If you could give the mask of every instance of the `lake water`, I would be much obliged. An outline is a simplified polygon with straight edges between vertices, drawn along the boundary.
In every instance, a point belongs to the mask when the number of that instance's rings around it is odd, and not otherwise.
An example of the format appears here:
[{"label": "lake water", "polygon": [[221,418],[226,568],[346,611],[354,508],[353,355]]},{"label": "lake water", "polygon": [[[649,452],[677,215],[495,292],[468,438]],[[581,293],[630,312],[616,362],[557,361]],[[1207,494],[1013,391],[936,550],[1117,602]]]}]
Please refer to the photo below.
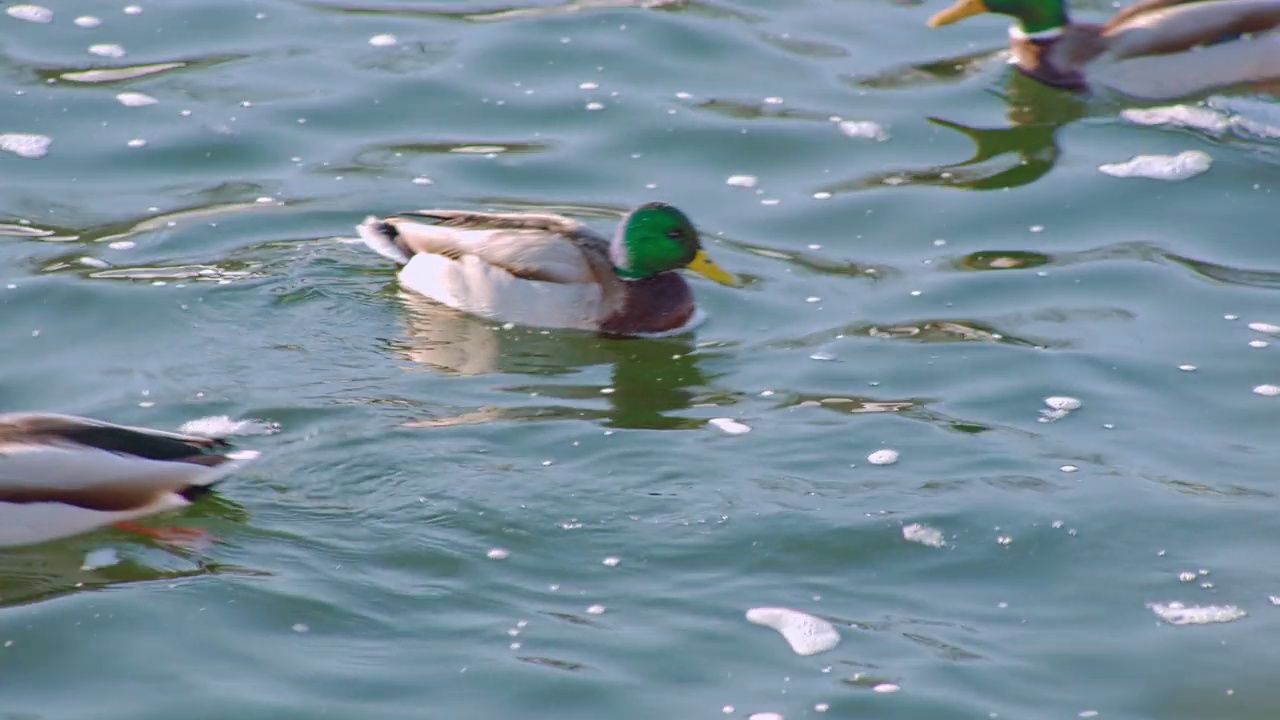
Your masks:
[{"label": "lake water", "polygon": [[[264,456],[189,511],[152,524],[204,528],[217,538],[209,548],[182,551],[112,530],[0,555],[0,719],[202,718],[717,718],[776,712],[786,718],[1270,720],[1280,704],[1277,433],[1280,400],[1254,388],[1280,382],[1280,327],[1280,296],[1280,102],[1260,86],[1190,100],[1230,124],[1224,131],[1134,124],[1114,98],[1087,102],[1022,81],[1004,62],[1004,20],[990,17],[935,31],[923,24],[941,3],[735,0],[639,1],[154,0],[140,5],[52,0],[48,25],[0,16],[0,132],[47,135],[47,155],[0,152],[0,404],[166,428],[219,415],[246,422],[238,442]],[[426,207],[553,210],[607,231],[628,207],[661,198],[689,212],[719,264],[748,280],[740,290],[692,280],[709,320],[690,337],[623,341],[500,325],[453,314],[400,291],[390,264],[350,239],[363,216]],[[745,619],[757,607],[789,607],[833,622],[843,641],[823,654],[797,656],[778,633]],[[1107,176],[1098,166],[1187,150],[1211,155],[1209,171],[1179,182]],[[1096,2],[1077,8],[1082,18],[1101,19],[1111,8]],[[1079,400],[1079,408],[1054,414],[1051,397]],[[883,448],[899,453],[893,465],[867,461]]]}]

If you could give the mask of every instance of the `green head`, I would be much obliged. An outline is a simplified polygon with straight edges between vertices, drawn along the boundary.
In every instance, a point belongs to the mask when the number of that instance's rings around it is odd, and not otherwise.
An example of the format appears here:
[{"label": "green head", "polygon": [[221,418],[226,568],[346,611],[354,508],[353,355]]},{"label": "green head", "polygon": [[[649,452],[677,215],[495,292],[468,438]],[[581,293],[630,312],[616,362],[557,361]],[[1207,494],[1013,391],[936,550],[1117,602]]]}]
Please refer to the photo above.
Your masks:
[{"label": "green head", "polygon": [[714,263],[702,248],[697,231],[684,213],[673,206],[658,202],[651,202],[636,208],[621,223],[614,237],[610,251],[611,259],[619,276],[629,279],[640,279],[683,268],[695,271],[718,283],[732,286],[737,285],[737,279]]},{"label": "green head", "polygon": [[988,12],[1007,15],[1017,20],[1023,32],[1031,35],[1057,30],[1069,24],[1064,0],[957,0],[954,4],[932,16],[927,23],[933,28],[954,23],[971,16]]}]

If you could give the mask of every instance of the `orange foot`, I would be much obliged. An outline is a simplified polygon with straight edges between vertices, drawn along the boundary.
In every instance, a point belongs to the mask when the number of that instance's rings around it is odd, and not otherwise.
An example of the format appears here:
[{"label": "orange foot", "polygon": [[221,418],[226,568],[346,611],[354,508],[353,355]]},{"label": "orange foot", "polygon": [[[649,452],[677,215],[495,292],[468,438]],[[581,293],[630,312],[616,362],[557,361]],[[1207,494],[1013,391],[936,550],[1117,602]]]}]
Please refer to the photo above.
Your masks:
[{"label": "orange foot", "polygon": [[212,536],[206,531],[193,528],[151,528],[138,525],[131,522],[124,521],[113,524],[114,528],[151,537],[165,543],[191,548],[208,546],[212,541]]}]

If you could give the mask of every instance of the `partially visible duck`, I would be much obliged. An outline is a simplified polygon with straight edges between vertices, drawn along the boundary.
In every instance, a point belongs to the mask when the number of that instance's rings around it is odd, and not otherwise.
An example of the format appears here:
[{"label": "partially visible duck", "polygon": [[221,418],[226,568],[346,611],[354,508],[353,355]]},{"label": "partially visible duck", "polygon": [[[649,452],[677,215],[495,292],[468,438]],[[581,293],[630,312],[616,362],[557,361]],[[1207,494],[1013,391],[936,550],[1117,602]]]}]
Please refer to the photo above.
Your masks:
[{"label": "partially visible duck", "polygon": [[144,428],[121,426],[73,416],[41,413],[0,414],[0,547],[34,544],[84,533],[110,525],[146,532],[128,521],[187,506],[240,464],[258,455],[252,451],[233,452],[225,439],[187,435]]},{"label": "partially visible duck", "polygon": [[958,0],[950,7],[930,17],[928,25],[935,28],[986,12],[1010,15],[1017,22],[1009,28],[1012,61],[1024,73],[1046,84],[1074,90],[1106,88],[1144,99],[1172,99],[1230,85],[1280,79],[1280,0],[1145,0],[1120,11],[1104,25],[1071,22],[1063,0]]},{"label": "partially visible duck", "polygon": [[689,269],[723,285],[737,286],[738,278],[720,268],[707,254],[692,223],[684,213],[669,204],[654,202],[637,207],[623,219],[610,241],[575,220],[554,214],[473,212],[458,210],[423,210],[383,219],[370,217],[356,229],[360,237],[371,248],[403,266],[398,275],[403,285],[442,304],[479,316],[531,326],[580,329],[621,336],[672,334],[692,328],[702,318],[691,288],[675,270]]}]

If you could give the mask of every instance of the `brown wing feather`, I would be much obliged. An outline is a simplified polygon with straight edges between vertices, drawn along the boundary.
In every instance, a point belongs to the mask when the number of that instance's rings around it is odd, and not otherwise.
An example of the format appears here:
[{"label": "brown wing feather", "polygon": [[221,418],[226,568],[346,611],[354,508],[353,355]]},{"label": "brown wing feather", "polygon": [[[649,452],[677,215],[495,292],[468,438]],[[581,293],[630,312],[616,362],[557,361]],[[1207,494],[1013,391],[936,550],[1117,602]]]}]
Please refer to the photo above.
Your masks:
[{"label": "brown wing feather", "polygon": [[427,209],[400,213],[406,216],[429,218],[438,221],[434,223],[443,227],[480,230],[491,229],[527,229],[568,236],[580,232],[583,227],[579,222],[559,215],[530,213],[492,213],[436,209]]},{"label": "brown wing feather", "polygon": [[1183,52],[1239,35],[1263,32],[1280,27],[1280,0],[1209,0],[1202,2],[1177,2],[1173,0],[1149,0],[1149,6],[1131,8],[1126,17],[1115,19],[1107,25],[1102,34],[1108,45],[1109,54],[1118,59]]}]

